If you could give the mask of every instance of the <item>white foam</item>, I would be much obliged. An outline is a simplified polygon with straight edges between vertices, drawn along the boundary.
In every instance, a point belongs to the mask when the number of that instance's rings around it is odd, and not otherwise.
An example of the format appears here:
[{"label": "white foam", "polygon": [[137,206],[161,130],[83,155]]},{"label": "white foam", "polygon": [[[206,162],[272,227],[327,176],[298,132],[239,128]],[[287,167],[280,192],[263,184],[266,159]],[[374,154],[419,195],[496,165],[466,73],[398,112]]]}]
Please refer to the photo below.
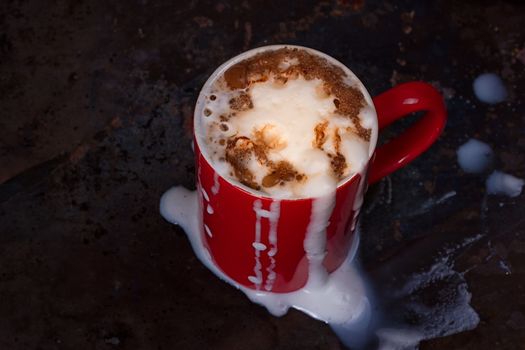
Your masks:
[{"label": "white foam", "polygon": [[[337,129],[342,142],[339,152],[344,156],[348,166],[343,175],[344,181],[354,174],[362,171],[373,152],[377,138],[377,117],[371,98],[364,87],[355,75],[339,62],[317,51],[301,47],[287,46],[273,46],[250,51],[232,59],[216,70],[202,89],[195,111],[195,127],[198,143],[204,156],[222,177],[252,192],[257,192],[237,182],[230,164],[224,160],[225,145],[218,142],[233,137],[245,136],[254,141],[256,131],[263,131],[266,140],[270,140],[275,146],[268,153],[268,158],[275,163],[286,160],[301,174],[306,175],[306,181],[289,181],[281,185],[263,187],[261,191],[275,198],[305,198],[324,194],[319,191],[319,184],[337,182],[331,167],[331,159],[327,153],[332,156],[337,153],[334,146]],[[284,84],[270,76],[269,80],[253,83],[245,91],[224,89],[224,82],[220,79],[223,73],[234,64],[262,51],[283,48],[281,47],[298,48],[327,59],[330,63],[342,67],[346,74],[345,83],[363,93],[365,104],[358,116],[363,127],[371,130],[370,143],[358,136],[352,118],[337,115],[333,95],[326,95],[323,88],[324,82],[318,79],[307,80],[300,76],[288,79]],[[224,122],[220,118],[231,114],[229,102],[241,93],[249,95],[254,108],[243,111],[235,111],[235,116]],[[254,182],[262,186],[262,179],[272,171],[252,154],[246,166],[255,177]],[[326,132],[326,140],[321,151],[315,147],[315,127],[324,121],[329,122]],[[298,64],[297,59],[287,59],[282,64],[284,68]],[[220,124],[227,124],[227,130],[221,129]]]},{"label": "white foam", "polygon": [[270,226],[268,237],[268,240],[270,244],[270,249],[266,252],[270,260],[270,265],[267,269],[268,275],[267,280],[264,287],[266,291],[270,292],[277,276],[274,270],[276,266],[276,261],[275,256],[278,251],[278,247],[277,226],[280,215],[280,201],[273,201],[270,206],[270,211],[273,215],[269,216]]},{"label": "white foam", "polygon": [[[399,314],[394,316],[408,315],[408,322],[389,324],[379,327],[375,332],[379,340],[379,350],[396,350],[417,349],[420,341],[449,335],[473,329],[479,324],[480,319],[478,315],[470,305],[471,297],[464,276],[454,270],[453,253],[481,239],[481,234],[467,239],[462,243],[445,251],[443,255],[434,261],[432,265],[424,271],[412,274],[406,277],[398,276],[407,280],[399,287],[388,287],[388,294],[389,302]],[[432,299],[428,297],[429,293],[433,294]],[[434,289],[439,286],[439,293]],[[432,303],[427,303],[431,299]]]},{"label": "white foam", "polygon": [[209,227],[205,224],[204,226],[206,234],[211,238],[213,237],[213,235]]},{"label": "white foam", "polygon": [[[452,253],[480,239],[481,235],[469,238],[462,243],[445,250],[444,254],[428,268],[421,272],[410,275],[401,286],[392,287],[387,284],[389,301],[396,303],[395,312],[407,312],[420,318],[417,324],[405,323],[383,323],[379,309],[372,310],[371,301],[362,276],[352,262],[358,246],[358,233],[354,236],[356,240],[352,244],[352,249],[343,264],[333,273],[327,275],[315,258],[323,256],[325,240],[319,233],[325,231],[327,217],[331,211],[332,199],[328,196],[317,201],[314,208],[305,245],[310,261],[309,278],[305,287],[292,293],[275,293],[243,287],[226,276],[213,262],[202,241],[203,234],[198,213],[197,192],[191,192],[181,187],[173,187],[161,197],[160,210],[165,219],[182,227],[186,233],[194,251],[199,260],[220,278],[240,290],[252,301],[264,306],[275,316],[282,316],[292,307],[329,324],[343,343],[353,349],[361,349],[369,345],[370,338],[377,337],[380,350],[396,350],[417,349],[420,341],[453,334],[475,328],[479,322],[479,317],[470,306],[470,294],[463,275],[453,270]],[[428,305],[425,297],[426,291],[433,290],[444,281],[449,281],[450,283],[435,305]],[[257,207],[262,217],[269,220],[278,219],[278,204],[267,210]],[[271,248],[254,244],[254,248],[267,253]],[[252,282],[262,284],[262,280],[253,275]],[[364,191],[366,180],[360,183],[360,191]]]},{"label": "white foam", "polygon": [[329,219],[333,210],[335,203],[335,189],[321,197],[313,200],[311,215],[304,242],[304,248],[309,264],[309,277],[306,288],[319,288],[325,285],[328,278],[328,273],[323,265],[323,262],[327,254],[326,247],[326,229],[329,223]]},{"label": "white foam", "polygon": [[487,144],[476,139],[470,139],[458,148],[457,153],[457,160],[461,168],[468,173],[481,173],[487,170],[493,164],[494,154],[492,148]]},{"label": "white foam", "polygon": [[204,188],[201,187],[201,191],[204,199],[205,201],[209,202],[209,196]]},{"label": "white foam", "polygon": [[[358,245],[357,235],[352,245],[352,249],[344,263],[335,271],[329,275],[322,271],[316,260],[310,261],[311,266],[307,285],[303,288],[291,293],[274,293],[261,290],[250,289],[236,283],[219,270],[213,262],[208,251],[204,247],[202,240],[203,233],[200,227],[196,192],[192,192],[182,187],[174,187],[166,192],[162,197],[160,203],[160,211],[163,217],[168,221],[181,226],[186,233],[194,251],[199,260],[220,278],[243,292],[252,301],[266,307],[270,313],[276,316],[283,316],[290,307],[300,310],[317,319],[333,324],[345,325],[349,327],[356,322],[362,321],[364,315],[370,312],[370,304],[366,294],[365,285],[356,268],[351,264]],[[308,244],[310,252],[315,257],[319,254],[323,255],[322,247],[325,240],[322,236],[327,225],[326,220],[330,216],[333,198],[329,197],[318,200],[312,215],[312,224],[309,228]],[[276,217],[278,208],[274,207],[269,218]],[[253,283],[262,283],[258,276],[253,276]],[[319,283],[322,279],[325,283]],[[319,273],[320,277],[315,275]]]},{"label": "white foam", "polygon": [[213,195],[217,195],[219,193],[220,187],[219,177],[219,173],[215,172],[214,175],[214,184],[212,188],[211,187],[211,191]]},{"label": "white foam", "polygon": [[502,172],[498,171],[494,171],[486,180],[486,185],[487,193],[497,195],[505,195],[511,197],[516,197],[520,195],[524,184],[524,180]]},{"label": "white foam", "polygon": [[256,214],[256,218],[255,227],[254,231],[255,233],[254,243],[252,245],[254,248],[255,253],[254,256],[255,262],[253,270],[254,270],[254,275],[248,277],[248,280],[254,284],[255,284],[257,289],[260,289],[262,281],[262,273],[261,269],[262,267],[260,259],[260,249],[256,249],[261,243],[261,218],[264,217],[264,213],[262,209],[262,200],[256,200],[253,205],[253,209]]},{"label": "white foam", "polygon": [[[334,142],[337,129],[342,141],[340,151],[349,165],[344,176],[362,170],[368,159],[368,144],[354,133],[355,128],[352,119],[335,115],[334,96],[318,96],[323,83],[320,79],[307,80],[298,78],[289,81],[283,86],[277,87],[272,80],[255,84],[249,89],[254,108],[243,112],[237,112],[237,115],[229,120],[227,131],[211,127],[221,113],[215,113],[208,117],[203,118],[213,140],[233,136],[244,136],[254,140],[256,132],[263,132],[269,142],[277,146],[268,152],[268,157],[272,162],[287,161],[300,173],[306,175],[307,181],[299,183],[294,182],[288,183],[284,186],[265,187],[264,191],[275,197],[286,198],[309,197],[320,182],[328,181],[326,174],[332,177],[331,160],[326,152],[336,155]],[[255,176],[254,182],[261,184],[263,177],[271,171],[253,156],[247,166]],[[324,121],[329,122],[326,132],[327,136],[323,151],[315,148],[315,127]],[[373,111],[364,111],[362,115],[368,125],[374,125]],[[220,168],[222,177],[228,177],[232,169],[228,166]],[[214,164],[218,163],[223,154],[219,152],[211,157]],[[220,97],[212,102],[216,104],[224,98]]]},{"label": "white foam", "polygon": [[473,85],[474,92],[477,98],[481,101],[490,104],[494,104],[502,102],[507,98],[507,90],[501,78],[497,75],[493,73],[485,73],[480,75],[474,80]]}]

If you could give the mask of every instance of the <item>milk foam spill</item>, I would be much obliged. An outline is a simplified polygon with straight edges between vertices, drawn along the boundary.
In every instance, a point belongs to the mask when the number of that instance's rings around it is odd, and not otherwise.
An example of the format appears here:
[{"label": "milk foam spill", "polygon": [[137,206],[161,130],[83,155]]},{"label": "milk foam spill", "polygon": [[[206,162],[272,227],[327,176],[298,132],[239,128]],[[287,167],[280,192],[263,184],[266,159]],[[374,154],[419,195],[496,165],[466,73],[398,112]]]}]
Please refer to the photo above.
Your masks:
[{"label": "milk foam spill", "polygon": [[[480,319],[478,315],[470,305],[471,297],[465,278],[465,272],[458,272],[454,270],[454,257],[466,247],[482,239],[483,235],[465,238],[462,242],[443,249],[437,258],[433,259],[431,264],[423,269],[416,269],[410,274],[406,274],[407,266],[414,267],[414,256],[410,256],[411,252],[407,251],[403,261],[391,261],[383,267],[385,274],[381,277],[376,276],[372,283],[376,284],[380,281],[382,296],[377,299],[384,314],[376,322],[372,321],[374,332],[378,343],[377,350],[417,350],[422,340],[437,338],[473,329],[479,324]],[[420,255],[419,249],[426,249],[417,245],[414,249],[416,256]]]},{"label": "milk foam spill", "polygon": [[[372,280],[373,285],[378,283],[388,290],[386,300],[375,300],[357,266],[352,262],[357,249],[359,235],[356,233],[352,249],[344,263],[334,272],[329,275],[320,270],[316,260],[310,261],[310,274],[314,274],[303,288],[291,293],[275,293],[243,287],[230,279],[216,267],[208,251],[204,248],[202,240],[203,233],[199,226],[200,221],[197,197],[198,192],[188,190],[182,187],[173,187],[162,196],[160,204],[160,212],[167,221],[179,225],[186,233],[194,251],[199,260],[221,279],[242,291],[251,301],[266,307],[271,314],[282,317],[291,307],[304,312],[314,318],[327,322],[345,345],[353,349],[367,349],[374,337],[377,341],[379,350],[398,350],[417,349],[420,341],[453,334],[475,328],[479,322],[479,317],[469,304],[471,297],[463,274],[453,270],[453,255],[467,246],[481,239],[481,235],[466,239],[463,243],[449,248],[430,266],[421,272],[406,276],[399,273],[401,285],[394,287],[389,284],[388,280],[398,281],[390,274],[386,281]],[[328,196],[317,201],[308,234],[304,248],[310,250],[309,255],[319,253],[325,241],[319,234],[313,234],[317,229],[324,230],[326,211],[330,210],[331,200]],[[277,200],[272,208],[260,213],[261,217],[278,218],[280,204]],[[427,304],[427,290],[440,296],[433,306]],[[415,324],[397,319],[406,315],[410,318],[416,315],[419,321]],[[379,302],[383,311],[371,305]],[[364,192],[365,186],[363,181],[359,190]],[[254,209],[261,210],[258,206],[254,203]],[[276,242],[270,237],[270,245]]]},{"label": "milk foam spill", "polygon": [[[238,284],[227,276],[214,264],[208,251],[204,247],[202,239],[204,233],[200,227],[197,192],[188,190],[182,187],[174,187],[166,192],[162,197],[160,203],[160,213],[167,221],[180,226],[186,233],[194,251],[199,260],[221,279],[240,290],[252,301],[266,307],[270,313],[276,316],[283,316],[291,307],[304,312],[314,318],[332,324],[344,325],[351,329],[353,324],[361,323],[366,314],[370,314],[370,304],[366,294],[365,285],[356,268],[351,264],[358,245],[357,241],[353,242],[352,249],[344,263],[335,271],[328,275],[318,262],[327,239],[322,237],[332,210],[333,202],[333,194],[314,201],[314,205],[310,227],[304,244],[309,256],[313,258],[309,263],[309,278],[305,287],[290,293],[272,293],[261,288],[257,290],[250,289]],[[270,217],[270,226],[273,218],[277,217],[280,205],[276,204],[271,210],[259,215]],[[254,278],[258,279],[257,262],[254,261]],[[272,234],[270,229],[270,244],[275,241]],[[254,210],[263,210],[258,207],[256,199],[254,206]],[[254,249],[257,255],[257,244]],[[356,240],[359,234],[354,234]]]},{"label": "milk foam spill", "polygon": [[[307,182],[294,182],[281,186],[264,187],[264,191],[277,198],[291,198],[315,196],[319,194],[319,185],[328,182],[334,182],[331,173],[331,160],[325,152],[336,153],[334,142],[336,134],[342,138],[339,151],[345,158],[348,165],[345,176],[361,171],[368,160],[369,144],[354,133],[355,126],[352,119],[335,114],[334,96],[318,96],[323,81],[316,79],[308,81],[303,78],[289,80],[284,86],[276,87],[273,81],[255,84],[249,89],[254,108],[240,112],[234,117],[219,123],[227,128],[214,127],[211,125],[218,123],[219,116],[231,113],[228,102],[231,98],[231,94],[219,91],[212,91],[211,95],[215,96],[214,100],[208,100],[206,105],[211,114],[202,118],[204,128],[210,133],[206,135],[216,141],[233,136],[255,139],[255,132],[263,132],[267,140],[276,147],[269,150],[268,157],[272,162],[287,161],[301,174],[306,174]],[[222,152],[212,153],[210,157],[214,165],[223,177],[229,178],[232,170],[228,163],[224,160]],[[315,137],[315,127],[324,121],[328,121],[324,151],[316,148],[313,144]],[[359,116],[363,127],[373,129],[375,122],[374,110],[368,106],[363,108]],[[263,165],[254,160],[249,163],[249,169],[255,176],[254,182],[261,183],[268,170]]]},{"label": "milk foam spill", "polygon": [[[255,238],[252,244],[254,251],[255,265],[253,269],[254,274],[252,276],[248,276],[248,280],[254,284],[256,289],[259,290],[263,282],[265,283],[264,288],[266,291],[270,292],[277,277],[276,273],[274,271],[276,265],[275,254],[277,254],[277,224],[279,220],[281,208],[281,203],[278,201],[274,201],[270,206],[270,210],[262,209],[262,201],[258,199],[253,202],[253,210],[255,213]],[[269,219],[270,225],[270,229],[268,235],[268,240],[270,243],[270,249],[263,243],[261,243],[261,219]],[[268,275],[266,281],[263,281],[261,267],[261,252],[266,252],[266,254],[270,260],[270,265],[267,269]]]},{"label": "milk foam spill", "polygon": [[256,285],[256,289],[259,290],[261,287],[262,279],[263,279],[262,275],[260,257],[260,252],[266,248],[261,242],[261,217],[266,216],[262,208],[262,200],[255,200],[253,207],[253,209],[256,214],[255,237],[253,245],[255,252],[254,256],[255,262],[254,271],[254,275],[248,277],[249,281]]},{"label": "milk foam spill", "polygon": [[492,165],[494,158],[494,153],[491,147],[487,144],[476,139],[470,139],[458,148],[457,153],[457,160],[461,168],[468,173],[481,173],[487,170]]},{"label": "milk foam spill", "polygon": [[480,101],[490,104],[494,104],[502,102],[506,100],[508,94],[505,86],[501,78],[497,74],[491,73],[480,74],[474,81],[473,84],[473,89],[476,96]]},{"label": "milk foam spill", "polygon": [[[480,320],[478,315],[470,305],[471,297],[464,276],[453,270],[452,262],[446,256],[440,259],[425,272],[411,276],[406,285],[400,291],[394,291],[397,295],[392,298],[403,304],[404,312],[408,314],[417,315],[420,324],[416,326],[408,324],[398,324],[393,327],[384,327],[376,331],[380,343],[379,350],[393,349],[406,350],[419,348],[418,343],[423,340],[436,338],[458,333],[476,328]],[[440,297],[444,300],[434,300],[435,305],[429,306],[428,301],[416,294],[425,294],[424,290],[433,288],[440,283],[450,279],[460,279],[458,286],[450,285],[445,288],[441,287],[442,294],[449,297]],[[407,298],[411,299],[409,303],[400,301]]]},{"label": "milk foam spill", "polygon": [[[481,141],[474,139],[469,139],[466,143],[460,146],[457,150],[457,160],[461,168],[468,173],[482,173],[490,169],[494,161],[495,156],[491,147],[487,144]],[[519,196],[525,183],[524,180],[500,171],[493,171],[486,180],[486,189],[488,194],[499,195],[505,195],[511,197],[515,197]]]},{"label": "milk foam spill", "polygon": [[214,174],[214,184],[211,190],[213,194],[213,195],[217,195],[220,189],[219,176],[219,175],[216,171]]},{"label": "milk foam spill", "polygon": [[280,213],[280,201],[273,201],[270,206],[270,214],[269,218],[270,222],[270,227],[268,239],[270,244],[270,248],[267,253],[270,260],[270,265],[267,269],[268,275],[267,280],[264,287],[266,291],[271,291],[274,283],[277,276],[274,270],[276,266],[276,261],[275,256],[278,252],[277,241],[277,226]]},{"label": "milk foam spill", "polygon": [[486,185],[487,193],[497,195],[505,195],[511,197],[516,197],[520,195],[525,182],[524,180],[502,172],[498,171],[494,171],[486,180]]}]

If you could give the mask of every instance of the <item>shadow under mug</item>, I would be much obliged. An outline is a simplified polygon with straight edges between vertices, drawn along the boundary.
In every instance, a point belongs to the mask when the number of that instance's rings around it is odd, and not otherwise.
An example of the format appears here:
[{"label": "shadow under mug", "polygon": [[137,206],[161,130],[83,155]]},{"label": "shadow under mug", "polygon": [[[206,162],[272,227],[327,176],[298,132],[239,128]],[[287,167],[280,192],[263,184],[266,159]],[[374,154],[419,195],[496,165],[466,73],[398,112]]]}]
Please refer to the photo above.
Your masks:
[{"label": "shadow under mug", "polygon": [[[217,173],[203,152],[197,136],[199,125],[197,121],[203,111],[203,92],[207,85],[241,56],[245,57],[252,52],[283,47],[295,47],[326,57],[347,69],[344,65],[324,54],[308,48],[284,45],[259,48],[245,53],[230,60],[217,69],[212,75],[201,92],[195,111],[194,139],[199,205],[199,222],[204,245],[216,265],[229,277],[241,285],[257,290],[279,293],[291,292],[303,287],[308,279],[309,264],[304,246],[307,230],[311,220],[314,198],[276,200],[262,193],[251,190],[232,180],[226,179]],[[356,224],[366,188],[377,181],[409,163],[432,145],[443,129],[446,122],[446,111],[442,96],[431,85],[421,82],[410,82],[396,86],[372,99],[376,110],[379,131],[399,119],[411,113],[425,111],[424,115],[408,129],[385,144],[371,150],[368,163],[361,172],[353,175],[338,185],[335,195],[335,205],[326,228],[326,253],[322,264],[329,273],[337,269],[346,258],[352,246]]]}]

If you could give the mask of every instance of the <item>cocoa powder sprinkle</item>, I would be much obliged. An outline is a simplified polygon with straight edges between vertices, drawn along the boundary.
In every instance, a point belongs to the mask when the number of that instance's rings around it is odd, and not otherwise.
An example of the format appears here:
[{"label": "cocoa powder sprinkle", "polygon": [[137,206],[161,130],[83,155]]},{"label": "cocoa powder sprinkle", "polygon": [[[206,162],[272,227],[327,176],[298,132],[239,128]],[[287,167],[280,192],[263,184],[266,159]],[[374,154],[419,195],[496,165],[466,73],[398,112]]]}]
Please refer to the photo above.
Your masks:
[{"label": "cocoa powder sprinkle", "polygon": [[347,166],[345,157],[342,154],[338,153],[333,157],[331,159],[331,167],[333,172],[336,176],[338,180],[342,180],[344,172]]},{"label": "cocoa powder sprinkle", "polygon": [[268,174],[262,179],[262,187],[272,187],[282,182],[286,182],[303,179],[305,176],[297,171],[292,164],[286,161],[273,162],[268,159],[267,155],[268,149],[267,145],[252,141],[249,137],[240,136],[227,141],[226,148],[226,161],[232,166],[235,175],[240,182],[249,187],[258,190],[261,188],[255,181],[255,176],[248,168],[248,161],[254,157],[260,163],[269,169]]},{"label": "cocoa powder sprinkle", "polygon": [[241,62],[229,68],[224,74],[224,78],[229,88],[233,90],[236,89],[242,89],[246,87],[247,83],[247,66]]},{"label": "cocoa powder sprinkle", "polygon": [[[291,79],[295,79],[301,77],[307,80],[319,79],[323,82],[318,93],[326,97],[332,95],[336,114],[342,117],[350,118],[355,126],[350,130],[366,141],[370,141],[371,130],[362,126],[359,116],[360,111],[367,104],[361,91],[345,82],[347,75],[343,69],[323,58],[300,49],[292,48],[283,48],[257,54],[232,66],[223,73],[223,82],[229,90],[236,91],[235,96],[229,100],[229,104],[233,112],[227,116],[221,115],[219,118],[221,122],[220,127],[223,131],[228,126],[224,123],[230,118],[235,118],[235,112],[242,112],[253,108],[253,102],[250,97],[249,90],[252,84],[267,81],[271,76],[276,84],[284,85]],[[262,186],[267,188],[284,184],[290,181],[302,181],[306,179],[306,175],[298,172],[291,163],[284,161],[272,162],[268,157],[268,151],[276,146],[269,144],[263,132],[255,133],[253,140],[244,136],[233,136],[226,140],[220,139],[219,144],[225,146],[225,159],[232,167],[235,177],[243,184],[255,190],[260,190]],[[332,171],[334,175],[338,180],[342,179],[348,166],[344,155],[340,153],[341,136],[336,128],[333,135],[335,152],[325,152],[329,158]],[[313,146],[322,150],[327,138],[328,120],[315,125]],[[256,178],[247,165],[254,159],[266,168],[268,172],[263,178],[260,185],[256,182]],[[214,100],[216,96],[212,95],[209,99]]]},{"label": "cocoa powder sprinkle", "polygon": [[[224,80],[228,88],[232,90],[240,90],[247,89],[252,84],[267,80],[269,76],[273,76],[275,81],[284,85],[289,79],[301,76],[306,80],[319,79],[323,81],[326,92],[335,96],[334,101],[337,114],[350,118],[356,126],[357,135],[369,142],[371,130],[363,127],[360,123],[359,112],[366,104],[362,92],[358,89],[345,83],[346,74],[342,68],[331,63],[326,59],[300,49],[286,48],[262,52],[246,59],[230,67],[224,74]],[[240,111],[250,109],[253,105],[247,94],[243,94],[229,102],[232,108]],[[298,63],[283,66],[283,62],[293,61]]]},{"label": "cocoa powder sprinkle", "polygon": [[236,137],[236,138],[228,140],[226,148],[226,155],[225,157],[226,161],[230,163],[234,171],[236,178],[243,184],[259,191],[260,187],[255,181],[255,177],[252,172],[248,168],[248,163],[250,156],[253,151],[253,144],[249,138],[245,137]]},{"label": "cocoa powder sprinkle", "polygon": [[253,108],[253,104],[249,95],[245,93],[241,93],[240,95],[233,98],[229,101],[230,106],[233,110],[242,111],[248,110],[252,108]]},{"label": "cocoa powder sprinkle", "polygon": [[280,183],[287,182],[295,179],[296,176],[298,176],[298,173],[290,163],[286,161],[281,161],[274,165],[272,171],[263,178],[262,183],[263,187],[272,187]]}]

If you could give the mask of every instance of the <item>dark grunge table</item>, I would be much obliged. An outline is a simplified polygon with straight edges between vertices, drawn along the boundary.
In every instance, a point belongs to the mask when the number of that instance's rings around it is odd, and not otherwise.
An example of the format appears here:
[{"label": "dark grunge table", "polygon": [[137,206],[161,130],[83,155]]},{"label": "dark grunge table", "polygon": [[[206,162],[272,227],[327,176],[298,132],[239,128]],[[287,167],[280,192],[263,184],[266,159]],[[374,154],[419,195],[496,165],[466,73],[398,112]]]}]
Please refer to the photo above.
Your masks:
[{"label": "dark grunge table", "polygon": [[[497,154],[497,168],[521,178],[525,177],[525,33],[523,25],[525,6],[521,1],[300,1],[246,1],[242,2],[137,0],[129,1],[3,1],[0,5],[0,278],[0,349],[337,349],[341,347],[329,327],[295,311],[277,319],[216,278],[196,260],[182,231],[161,219],[157,209],[160,195],[172,185],[193,186],[194,169],[190,141],[192,109],[198,92],[206,77],[222,62],[248,48],[279,42],[310,46],[334,56],[352,68],[374,95],[400,82],[418,79],[433,83],[445,96],[450,119],[442,138],[424,156],[370,190],[362,220],[361,263],[372,279],[393,270],[401,275],[416,272],[453,245],[453,268],[462,273],[481,321],[475,330],[423,342],[421,349],[517,349],[525,343],[525,195],[514,198],[485,195],[485,176],[464,174],[457,165],[455,149],[473,136],[490,144]],[[471,81],[486,70],[500,74],[509,88],[509,101],[491,107],[475,100]],[[471,244],[461,245],[471,237],[478,237]]]}]

